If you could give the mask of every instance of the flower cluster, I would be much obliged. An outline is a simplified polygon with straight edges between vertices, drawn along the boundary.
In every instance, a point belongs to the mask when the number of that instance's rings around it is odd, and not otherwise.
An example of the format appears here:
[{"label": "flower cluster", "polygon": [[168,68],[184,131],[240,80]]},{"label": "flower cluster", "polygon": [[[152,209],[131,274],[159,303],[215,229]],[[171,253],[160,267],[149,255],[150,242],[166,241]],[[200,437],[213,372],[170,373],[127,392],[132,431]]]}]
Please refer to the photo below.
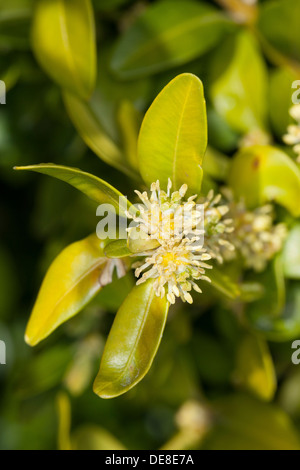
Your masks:
[{"label": "flower cluster", "polygon": [[291,107],[289,112],[291,116],[297,123],[298,124],[293,124],[289,125],[287,129],[287,133],[283,137],[284,142],[288,145],[292,145],[294,151],[297,155],[297,160],[300,164],[300,104],[296,104]]},{"label": "flower cluster", "polygon": [[[228,245],[228,241],[222,239],[221,234],[230,231],[228,222],[223,223],[221,219],[228,210],[224,205],[218,205],[220,197],[215,198],[211,192],[204,204],[196,204],[197,194],[184,200],[188,188],[185,184],[177,191],[171,193],[172,184],[169,179],[167,192],[161,190],[159,181],[151,185],[151,195],[149,199],[146,191],[142,194],[136,191],[144,206],[139,205],[139,214],[126,214],[136,222],[138,231],[143,235],[143,240],[157,240],[157,245],[154,249],[146,250],[135,255],[145,258],[134,264],[135,274],[139,279],[136,284],[140,284],[151,278],[155,279],[154,286],[156,295],[162,297],[166,295],[169,302],[174,304],[177,296],[189,303],[193,302],[191,294],[192,289],[198,292],[202,292],[196,281],[202,280],[211,281],[205,274],[206,270],[212,267],[205,262],[213,258],[221,257],[217,246]],[[207,246],[203,246],[203,238],[207,233],[209,242]],[[129,237],[134,229],[129,228]]]},{"label": "flower cluster", "polygon": [[[236,256],[237,251],[241,254],[245,263],[245,267],[253,269],[256,271],[262,271],[266,266],[267,262],[271,260],[277,252],[281,250],[286,234],[286,226],[282,224],[273,225],[273,208],[270,204],[257,208],[252,211],[247,210],[243,201],[236,202],[232,199],[229,204],[230,208],[229,214],[234,222],[234,229],[230,236],[230,242],[236,247],[236,252],[231,251],[224,247],[222,254],[223,258],[228,261]],[[227,190],[227,196],[232,197]]]}]

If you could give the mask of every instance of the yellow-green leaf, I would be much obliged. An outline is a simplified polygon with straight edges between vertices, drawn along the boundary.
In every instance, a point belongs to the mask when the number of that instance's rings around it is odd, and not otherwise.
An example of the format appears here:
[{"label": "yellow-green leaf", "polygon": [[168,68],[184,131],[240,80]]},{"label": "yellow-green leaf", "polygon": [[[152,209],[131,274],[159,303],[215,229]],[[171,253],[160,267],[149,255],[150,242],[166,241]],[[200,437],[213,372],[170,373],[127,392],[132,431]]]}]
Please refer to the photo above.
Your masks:
[{"label": "yellow-green leaf", "polygon": [[267,401],[272,400],[276,390],[276,378],[274,366],[269,350],[268,346],[265,340],[253,334],[246,334],[242,339],[237,349],[236,362],[236,368],[234,374],[234,379],[237,385],[255,394],[257,397]]},{"label": "yellow-green leaf", "polygon": [[94,384],[94,392],[102,398],[113,398],[126,392],[139,382],[145,376],[152,364],[161,340],[167,316],[169,305],[166,299],[157,297],[153,288],[153,279],[134,287],[120,308],[115,319],[106,344],[102,358],[99,372]]},{"label": "yellow-green leaf", "polygon": [[72,244],[63,250],[54,261],[50,267],[44,279],[30,318],[26,331],[25,339],[29,345],[34,346],[53,332],[56,328],[79,312],[97,293],[101,288],[100,276],[107,263],[103,250],[105,242],[99,240],[94,234],[84,239]]},{"label": "yellow-green leaf", "polygon": [[271,146],[255,146],[242,149],[234,158],[229,175],[229,185],[234,191],[236,198],[242,197],[249,208],[254,208],[263,204],[267,201],[275,201],[283,206],[295,216],[300,216],[300,210],[299,198],[300,190],[300,170],[291,158],[283,152]]},{"label": "yellow-green leaf", "polygon": [[15,167],[16,170],[28,170],[33,171],[51,176],[66,182],[80,191],[99,204],[111,204],[120,215],[125,215],[126,209],[130,207],[130,204],[121,193],[112,186],[103,180],[91,174],[84,172],[79,169],[53,164],[41,164],[37,165],[31,165],[23,167]]},{"label": "yellow-green leaf", "polygon": [[32,44],[36,57],[40,64],[50,76],[55,81],[63,88],[67,89],[84,99],[88,99],[94,88],[96,77],[96,47],[93,8],[90,0],[40,0],[36,3],[32,27]]},{"label": "yellow-green leaf", "polygon": [[138,153],[141,174],[145,182],[149,185],[159,178],[162,189],[167,187],[168,178],[171,178],[175,191],[184,183],[188,185],[190,194],[199,194],[203,173],[201,165],[207,144],[207,129],[206,106],[201,79],[192,74],[181,74],[171,81],[162,91],[155,100],[145,116],[140,133],[138,145]]}]

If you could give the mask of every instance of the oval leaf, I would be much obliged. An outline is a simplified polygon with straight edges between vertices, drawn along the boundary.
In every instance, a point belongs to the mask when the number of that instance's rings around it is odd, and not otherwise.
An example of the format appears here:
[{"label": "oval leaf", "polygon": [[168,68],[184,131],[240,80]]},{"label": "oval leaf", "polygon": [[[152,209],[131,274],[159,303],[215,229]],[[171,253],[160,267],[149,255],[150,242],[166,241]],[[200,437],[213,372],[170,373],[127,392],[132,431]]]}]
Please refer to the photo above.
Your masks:
[{"label": "oval leaf", "polygon": [[63,250],[54,261],[50,267],[45,277],[32,312],[26,331],[25,340],[29,345],[34,346],[49,335],[60,325],[72,317],[82,309],[96,294],[101,288],[100,276],[106,265],[107,260],[104,256],[103,252],[104,242],[99,240],[94,234],[85,239],[72,244]]},{"label": "oval leaf", "polygon": [[92,5],[90,0],[39,0],[36,4],[32,27],[32,44],[36,57],[40,64],[50,76],[55,81],[62,87],[67,89],[84,99],[88,99],[94,88],[96,76],[96,50],[94,18]]},{"label": "oval leaf", "polygon": [[297,166],[288,155],[272,146],[252,146],[254,147],[244,148],[234,157],[229,176],[229,185],[233,190],[237,198],[243,197],[248,208],[254,208],[263,204],[267,201],[275,201],[283,206],[295,216],[300,216],[300,210],[299,198],[300,190],[300,172]]},{"label": "oval leaf", "polygon": [[29,170],[48,175],[66,182],[80,191],[99,204],[111,204],[119,214],[125,216],[126,209],[130,207],[130,204],[122,194],[112,186],[103,180],[91,174],[84,172],[79,169],[53,164],[40,164],[38,165],[31,165],[23,167],[15,167],[16,170]]},{"label": "oval leaf", "polygon": [[112,59],[111,66],[114,72],[121,78],[134,78],[149,75],[187,62],[203,54],[213,47],[232,24],[223,14],[211,6],[197,3],[192,1],[180,0],[174,4],[174,0],[165,0],[151,6],[146,11],[124,35],[118,44]]},{"label": "oval leaf", "polygon": [[120,308],[115,319],[106,344],[101,362],[100,369],[94,384],[94,392],[102,398],[112,398],[123,394],[139,382],[146,374],[150,368],[160,343],[162,336],[167,316],[169,305],[166,299],[157,297],[153,288],[153,279],[136,287],[135,286]]},{"label": "oval leaf", "polygon": [[207,129],[206,106],[202,83],[199,78],[192,74],[181,74],[169,83],[158,96],[146,114],[141,128],[138,145],[138,153],[141,173],[144,180],[148,185],[159,179],[162,188],[167,187],[169,177],[172,181],[174,190],[178,190],[183,183],[188,185],[190,194],[198,194],[200,190],[203,172],[201,166],[207,143]]}]

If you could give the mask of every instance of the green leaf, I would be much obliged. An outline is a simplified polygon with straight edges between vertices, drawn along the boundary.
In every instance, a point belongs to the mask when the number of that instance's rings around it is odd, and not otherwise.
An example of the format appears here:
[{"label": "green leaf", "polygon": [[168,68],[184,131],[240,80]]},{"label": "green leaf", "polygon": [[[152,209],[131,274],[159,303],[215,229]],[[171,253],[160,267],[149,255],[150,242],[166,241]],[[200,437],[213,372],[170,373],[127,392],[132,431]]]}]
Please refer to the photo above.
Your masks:
[{"label": "green leaf", "polygon": [[122,152],[119,148],[109,136],[104,128],[99,115],[98,103],[99,103],[98,93],[96,91],[88,103],[72,94],[64,91],[63,97],[66,108],[70,118],[78,132],[84,141],[95,153],[98,156],[106,163],[112,166],[130,176],[136,179],[138,178],[137,174],[126,161],[126,159]]},{"label": "green leaf", "polygon": [[297,75],[293,73],[287,68],[278,68],[273,70],[270,76],[269,105],[269,115],[272,126],[278,138],[282,140],[283,135],[287,133],[287,126],[293,121],[289,114],[289,109],[292,105],[292,94],[294,91],[292,88],[292,83],[297,79]]},{"label": "green leaf", "polygon": [[263,334],[266,339],[273,341],[289,341],[300,336],[300,290],[298,285],[291,285],[288,291],[285,305],[280,314],[275,316],[269,313],[270,311],[260,307],[260,303],[256,305],[256,308],[252,308],[256,304],[251,304],[251,308],[246,309],[246,315],[250,326],[259,333]]},{"label": "green leaf", "polygon": [[[1,0],[0,5],[0,50],[6,52],[12,50],[25,50],[30,49],[29,33],[30,29],[30,21],[32,14],[34,0]],[[16,67],[16,60],[14,60],[14,64]],[[2,81],[4,78],[2,75],[1,77]],[[6,84],[7,85],[6,79],[4,80]],[[6,64],[8,59],[6,58]]]},{"label": "green leaf", "polygon": [[103,250],[105,242],[99,240],[94,234],[84,239],[72,244],[63,250],[54,261],[50,267],[44,279],[30,318],[26,331],[25,339],[29,345],[34,346],[49,335],[58,327],[76,314],[98,293],[102,286],[99,278],[106,265],[107,260],[104,256]]},{"label": "green leaf", "polygon": [[283,266],[285,276],[292,279],[300,279],[300,223],[294,226],[291,230],[289,234],[282,252]]},{"label": "green leaf", "polygon": [[145,76],[183,64],[202,55],[218,43],[228,28],[232,28],[232,23],[220,12],[211,6],[185,0],[178,1],[164,0],[148,8],[144,14],[140,16],[130,29],[126,32],[117,45],[111,64],[112,69],[119,77],[128,79]]},{"label": "green leaf", "polygon": [[28,170],[33,171],[51,176],[66,182],[80,191],[99,204],[111,204],[120,215],[125,215],[126,210],[130,207],[130,203],[126,200],[124,196],[112,186],[106,182],[91,174],[84,172],[79,169],[53,164],[40,164],[38,165],[32,165],[24,167],[15,167],[16,170]]},{"label": "green leaf", "polygon": [[46,72],[62,87],[74,93],[84,99],[88,99],[94,88],[96,77],[96,47],[94,17],[92,4],[90,0],[40,0],[36,3],[32,27],[32,45],[37,59]]},{"label": "green leaf", "polygon": [[211,404],[218,418],[215,422],[215,425],[209,434],[204,448],[212,450],[300,450],[299,436],[296,429],[290,419],[288,415],[277,406],[262,402],[249,396],[237,394],[217,399]]},{"label": "green leaf", "polygon": [[229,175],[228,181],[237,198],[243,197],[248,208],[255,208],[263,204],[267,201],[275,201],[283,206],[295,216],[300,216],[299,196],[300,192],[300,172],[297,166],[288,155],[272,146],[256,146],[244,148],[234,157]]},{"label": "green leaf", "polygon": [[73,356],[72,351],[69,345],[60,344],[46,350],[40,351],[40,353],[30,358],[30,360],[23,363],[22,367],[16,371],[12,385],[18,398],[18,399],[25,400],[29,398],[35,397],[40,394],[50,390],[56,387],[61,383]]},{"label": "green leaf", "polygon": [[206,108],[202,82],[193,74],[181,74],[171,81],[158,96],[146,114],[141,128],[138,145],[138,152],[141,173],[144,180],[148,185],[159,179],[162,188],[167,188],[168,178],[172,180],[174,190],[178,190],[182,184],[187,184],[189,188],[189,194],[198,194],[200,190],[203,171],[201,167],[202,161],[207,145],[207,131]]},{"label": "green leaf", "polygon": [[268,401],[273,399],[276,389],[276,378],[273,361],[269,351],[267,343],[261,338],[252,334],[246,334],[242,339],[236,351],[236,368],[234,372],[234,380],[237,385],[253,393],[259,398]]},{"label": "green leaf", "polygon": [[[247,32],[242,32],[237,37],[235,41],[229,48],[226,42],[225,45],[227,57],[225,69],[216,71],[217,76],[210,89],[210,93],[212,101],[216,110],[234,130],[243,133],[247,133],[255,129],[265,129],[266,122],[267,71],[263,58],[253,37]],[[224,60],[225,52],[220,48],[220,61]],[[219,64],[219,59],[215,55],[215,63]]]},{"label": "green leaf", "polygon": [[153,279],[134,287],[120,308],[115,319],[106,344],[102,358],[99,372],[94,384],[94,392],[102,398],[113,398],[126,392],[138,383],[146,374],[150,368],[159,346],[162,336],[167,316],[169,305],[166,299],[157,297],[153,287]]},{"label": "green leaf", "polygon": [[132,255],[132,253],[128,248],[127,243],[127,239],[121,239],[119,240],[115,240],[107,244],[104,250],[105,255],[109,258],[121,258],[126,257]]},{"label": "green leaf", "polygon": [[227,179],[230,166],[230,159],[225,155],[216,150],[211,147],[208,147],[206,153],[203,163],[203,171],[209,175],[209,176],[218,181],[223,181]]},{"label": "green leaf", "polygon": [[218,267],[214,265],[213,269],[209,271],[208,276],[211,281],[211,285],[219,291],[228,298],[233,300],[239,298],[241,295],[241,290],[239,285],[231,279],[231,277],[221,268],[223,267]]},{"label": "green leaf", "polygon": [[281,53],[291,58],[300,61],[300,39],[299,28],[300,4],[298,0],[278,0],[264,3],[259,10],[260,14],[257,26],[264,37],[271,45]]}]

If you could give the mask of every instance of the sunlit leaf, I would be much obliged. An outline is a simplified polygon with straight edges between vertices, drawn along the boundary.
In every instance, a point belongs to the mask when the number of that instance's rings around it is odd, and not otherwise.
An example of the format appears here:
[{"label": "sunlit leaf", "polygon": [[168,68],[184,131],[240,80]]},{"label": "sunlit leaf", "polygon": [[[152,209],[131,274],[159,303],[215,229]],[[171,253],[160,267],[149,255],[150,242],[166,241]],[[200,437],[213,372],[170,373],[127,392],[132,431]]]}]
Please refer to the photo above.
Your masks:
[{"label": "sunlit leaf", "polygon": [[243,149],[234,157],[229,176],[229,185],[234,191],[237,198],[242,197],[249,208],[254,208],[264,204],[266,201],[275,201],[283,206],[295,216],[300,216],[300,210],[299,198],[300,190],[300,173],[299,169],[289,156],[274,147],[268,146],[255,146]]},{"label": "sunlit leaf", "polygon": [[120,192],[106,182],[91,174],[82,171],[78,169],[59,165],[49,164],[42,164],[38,165],[32,165],[24,167],[15,167],[16,170],[26,170],[33,171],[51,176],[66,182],[80,191],[99,204],[110,204],[115,208],[117,213],[124,215],[127,208],[131,205]]},{"label": "sunlit leaf", "polygon": [[153,287],[153,279],[134,287],[120,308],[115,319],[106,344],[102,358],[99,372],[94,384],[94,392],[102,398],[110,398],[118,396],[126,392],[139,382],[147,373],[155,356],[161,340],[167,316],[169,305],[166,299],[157,297]]},{"label": "sunlit leaf", "polygon": [[167,85],[158,96],[149,109],[144,119],[139,136],[138,153],[141,173],[144,180],[148,185],[159,179],[162,188],[166,189],[169,177],[171,178],[174,190],[178,190],[183,183],[188,185],[190,194],[199,194],[203,172],[201,166],[207,143],[207,131],[206,108],[202,82],[193,74],[183,74],[178,76]]},{"label": "sunlit leaf", "polygon": [[62,87],[74,93],[84,99],[88,99],[94,88],[96,76],[96,50],[94,16],[91,0],[40,0],[36,3],[32,29],[32,42],[34,51],[38,61],[48,74]]},{"label": "sunlit leaf", "polygon": [[205,53],[221,40],[222,36],[232,25],[228,18],[211,6],[197,3],[191,0],[177,1],[175,5],[172,0],[163,0],[147,9],[124,35],[118,44],[112,59],[111,65],[114,72],[122,78],[134,78],[151,74],[185,63]]},{"label": "sunlit leaf", "polygon": [[75,315],[100,291],[101,287],[100,276],[106,265],[107,260],[103,255],[104,242],[99,240],[94,234],[85,239],[72,244],[63,250],[54,261],[50,267],[45,277],[31,315],[29,322],[27,326],[25,338],[27,343],[33,346],[45,338],[60,325]]}]

